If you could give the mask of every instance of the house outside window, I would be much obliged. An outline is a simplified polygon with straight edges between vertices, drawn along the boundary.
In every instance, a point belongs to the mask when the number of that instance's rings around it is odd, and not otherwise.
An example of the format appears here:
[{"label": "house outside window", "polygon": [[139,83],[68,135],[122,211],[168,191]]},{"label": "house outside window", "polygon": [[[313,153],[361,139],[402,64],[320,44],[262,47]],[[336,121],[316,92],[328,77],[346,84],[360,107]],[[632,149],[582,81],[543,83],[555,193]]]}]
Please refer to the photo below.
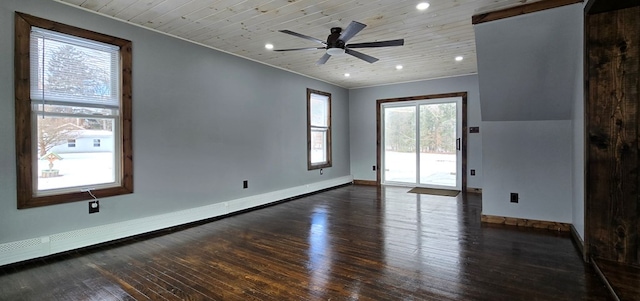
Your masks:
[{"label": "house outside window", "polygon": [[317,90],[307,89],[307,119],[308,139],[307,143],[308,157],[308,170],[331,167],[332,163],[331,158],[331,94]]},{"label": "house outside window", "polygon": [[[132,174],[131,119],[131,42],[121,39],[16,12],[16,90],[16,133],[18,164],[18,209],[90,199],[87,189],[91,189],[94,196],[101,197],[131,193],[133,188]],[[83,151],[90,148],[91,139],[82,138],[89,135],[99,135],[112,142],[101,152]],[[93,147],[104,147],[99,139],[93,139]]]}]

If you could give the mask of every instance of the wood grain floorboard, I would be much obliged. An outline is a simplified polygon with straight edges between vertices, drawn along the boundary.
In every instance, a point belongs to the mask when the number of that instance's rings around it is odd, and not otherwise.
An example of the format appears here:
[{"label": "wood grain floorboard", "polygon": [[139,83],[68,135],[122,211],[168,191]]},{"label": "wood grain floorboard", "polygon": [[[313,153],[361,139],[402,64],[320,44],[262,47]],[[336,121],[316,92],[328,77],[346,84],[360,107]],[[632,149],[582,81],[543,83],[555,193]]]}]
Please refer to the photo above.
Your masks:
[{"label": "wood grain floorboard", "polygon": [[599,259],[593,259],[596,263],[619,299],[625,301],[640,301],[640,267],[636,267],[611,261]]},{"label": "wood grain floorboard", "polygon": [[184,227],[40,260],[0,267],[0,300],[609,300],[609,293],[590,266],[583,263],[568,233],[480,223],[481,195],[472,194],[449,197],[410,194],[406,188],[361,186],[343,187],[257,210],[227,217],[207,223]]}]

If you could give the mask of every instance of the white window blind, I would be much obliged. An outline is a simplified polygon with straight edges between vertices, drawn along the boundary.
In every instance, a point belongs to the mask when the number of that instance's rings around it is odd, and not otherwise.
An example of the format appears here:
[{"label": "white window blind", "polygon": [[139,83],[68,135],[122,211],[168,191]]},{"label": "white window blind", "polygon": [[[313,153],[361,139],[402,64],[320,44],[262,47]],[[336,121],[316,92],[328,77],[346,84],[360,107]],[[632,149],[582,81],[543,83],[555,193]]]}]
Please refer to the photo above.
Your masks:
[{"label": "white window blind", "polygon": [[119,47],[47,30],[32,26],[30,44],[31,100],[35,103],[113,108],[117,108],[119,104]]},{"label": "white window blind", "polygon": [[328,113],[329,103],[329,98],[324,95],[315,94],[311,94],[311,127],[328,127],[328,119],[329,111]]}]

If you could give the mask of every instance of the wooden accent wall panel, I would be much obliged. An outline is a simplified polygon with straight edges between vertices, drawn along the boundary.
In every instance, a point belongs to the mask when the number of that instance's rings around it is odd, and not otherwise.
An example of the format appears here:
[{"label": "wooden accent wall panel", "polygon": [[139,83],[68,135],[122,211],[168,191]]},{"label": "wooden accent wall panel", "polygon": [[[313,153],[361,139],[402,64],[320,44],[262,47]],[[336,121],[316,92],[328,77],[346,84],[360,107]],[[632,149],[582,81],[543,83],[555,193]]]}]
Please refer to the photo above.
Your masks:
[{"label": "wooden accent wall panel", "polygon": [[586,209],[587,243],[592,257],[636,265],[640,264],[639,232],[640,228],[639,219],[640,213],[638,163],[639,134],[638,129],[640,121],[639,109],[640,65],[640,7],[636,7],[599,14],[587,15],[586,28],[587,61],[586,116],[588,141],[587,150],[587,198]]}]

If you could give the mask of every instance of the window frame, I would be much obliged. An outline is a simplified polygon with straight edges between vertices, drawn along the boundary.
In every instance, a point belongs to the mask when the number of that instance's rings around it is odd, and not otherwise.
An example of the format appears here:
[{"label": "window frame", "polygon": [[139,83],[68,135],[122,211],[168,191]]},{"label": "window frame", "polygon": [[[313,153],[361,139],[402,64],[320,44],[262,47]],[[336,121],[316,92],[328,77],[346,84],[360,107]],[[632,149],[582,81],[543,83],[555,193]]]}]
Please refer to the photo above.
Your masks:
[{"label": "window frame", "polygon": [[[331,139],[332,141],[331,110],[331,94],[327,92],[307,88],[307,156],[308,170],[312,170],[326,168],[332,166],[332,146]],[[312,94],[315,94],[324,96],[328,99],[326,135],[325,141],[326,147],[326,161],[318,163],[311,163],[312,149],[312,129],[318,127],[311,124],[311,102]]]},{"label": "window frame", "polygon": [[121,140],[120,147],[115,150],[120,155],[120,174],[115,176],[119,179],[119,186],[90,190],[97,198],[133,193],[132,109],[132,42],[127,40],[68,25],[22,13],[15,11],[15,59],[14,63],[15,93],[17,194],[17,209],[23,209],[92,199],[91,195],[78,189],[78,191],[36,196],[34,185],[37,181],[37,174],[34,170],[37,164],[34,152],[32,109],[30,71],[30,35],[32,27],[36,27],[78,37],[118,46],[120,58],[120,118]]}]

